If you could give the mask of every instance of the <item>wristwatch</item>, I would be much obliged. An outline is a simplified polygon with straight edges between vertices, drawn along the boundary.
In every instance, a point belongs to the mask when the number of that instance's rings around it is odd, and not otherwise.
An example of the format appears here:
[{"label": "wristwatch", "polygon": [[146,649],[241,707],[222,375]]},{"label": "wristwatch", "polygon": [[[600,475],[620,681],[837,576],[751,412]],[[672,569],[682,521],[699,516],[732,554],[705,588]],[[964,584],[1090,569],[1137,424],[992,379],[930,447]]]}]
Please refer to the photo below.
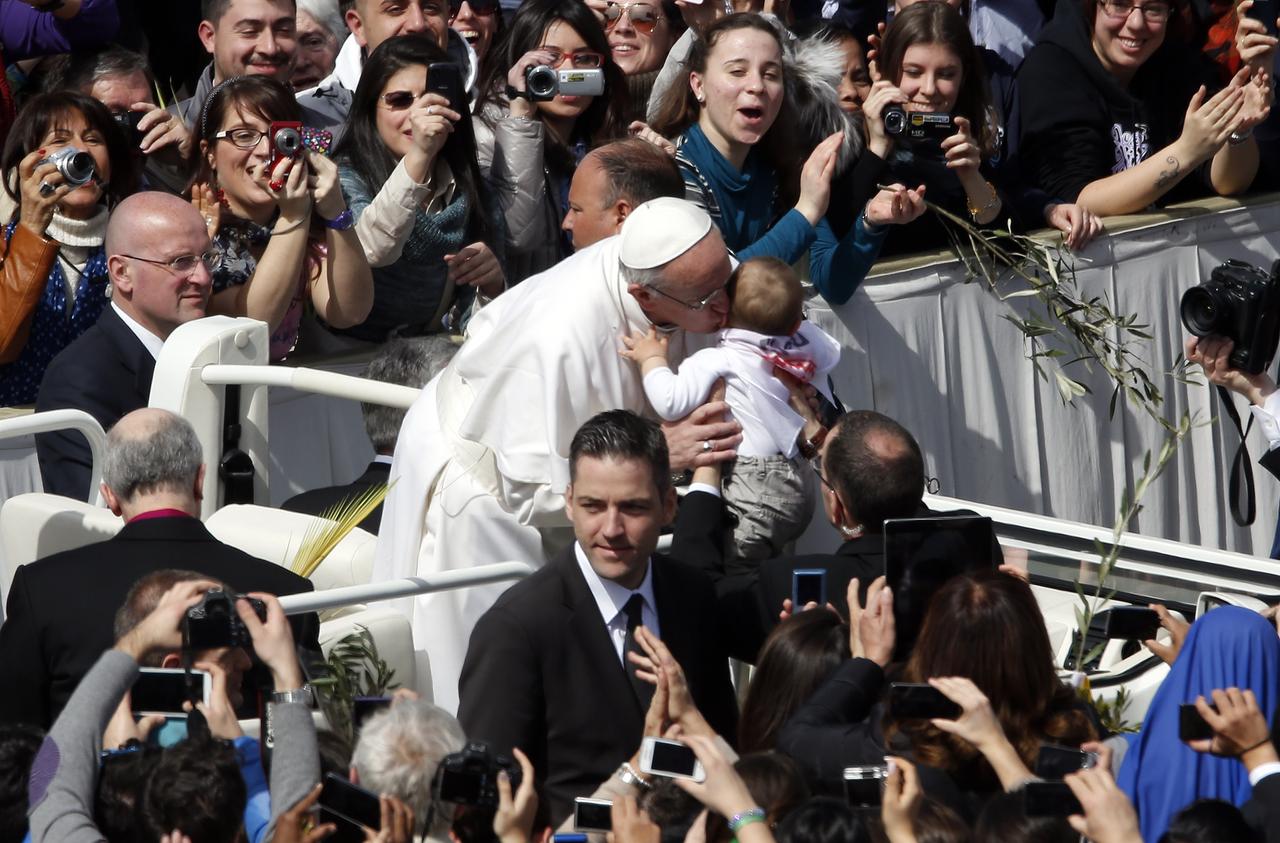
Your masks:
[{"label": "wristwatch", "polygon": [[309,686],[304,686],[300,688],[283,691],[275,691],[270,694],[269,701],[274,704],[299,703],[311,706],[313,702],[313,694]]},{"label": "wristwatch", "polygon": [[325,225],[330,229],[338,231],[344,231],[352,228],[355,224],[355,220],[353,212],[348,208],[343,208],[345,209],[332,219],[325,221]]},{"label": "wristwatch", "polygon": [[624,784],[635,787],[641,790],[648,790],[653,786],[652,783],[641,777],[631,766],[629,762],[624,762],[617,770],[615,774]]}]

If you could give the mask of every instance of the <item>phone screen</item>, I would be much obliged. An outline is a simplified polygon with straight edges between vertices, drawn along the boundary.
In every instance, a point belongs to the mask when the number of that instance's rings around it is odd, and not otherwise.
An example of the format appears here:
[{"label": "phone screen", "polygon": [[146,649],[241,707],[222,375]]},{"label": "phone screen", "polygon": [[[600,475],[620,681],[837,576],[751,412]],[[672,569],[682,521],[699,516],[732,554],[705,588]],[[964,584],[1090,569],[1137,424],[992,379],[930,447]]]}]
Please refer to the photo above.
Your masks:
[{"label": "phone screen", "polygon": [[821,569],[798,569],[793,572],[793,611],[799,612],[810,603],[815,603],[822,607],[826,602],[826,571]]},{"label": "phone screen", "polygon": [[881,805],[883,798],[883,786],[887,773],[887,767],[881,765],[845,768],[843,775],[846,800],[852,807],[863,808],[875,807]]},{"label": "phone screen", "polygon": [[694,776],[697,759],[692,749],[683,744],[658,740],[654,740],[650,766],[653,771],[688,777]]},{"label": "phone screen", "polygon": [[1277,32],[1277,21],[1278,9],[1274,0],[1255,0],[1246,13],[1248,17],[1258,20],[1264,24],[1268,35],[1275,36]]},{"label": "phone screen", "polygon": [[1069,773],[1093,767],[1096,763],[1097,755],[1068,747],[1052,745],[1042,745],[1039,750],[1035,767],[1036,776],[1046,779],[1059,780]]},{"label": "phone screen", "polygon": [[1031,817],[1065,817],[1075,814],[1084,814],[1083,809],[1068,785],[1063,782],[1033,781],[1025,784],[1023,788],[1025,813]]},{"label": "phone screen", "polygon": [[925,684],[891,683],[889,698],[889,711],[895,718],[910,719],[929,719],[933,718],[954,719],[958,718],[962,711],[960,706],[948,698],[940,690]]},{"label": "phone screen", "polygon": [[352,703],[352,719],[354,730],[358,734],[364,723],[368,718],[377,712],[389,707],[391,703],[391,697],[354,697]]},{"label": "phone screen", "polygon": [[972,516],[943,516],[937,517],[885,520],[884,525],[884,549],[886,584],[893,590],[896,637],[894,660],[904,660],[913,646],[930,601],[939,588],[954,576],[973,571],[996,568],[1001,561],[990,518]]},{"label": "phone screen", "polygon": [[322,808],[341,818],[354,821],[375,830],[380,829],[381,809],[378,796],[331,772],[325,776],[319,802]]},{"label": "phone screen", "polygon": [[1108,639],[1135,640],[1141,641],[1155,638],[1160,626],[1160,620],[1155,610],[1141,607],[1116,607],[1109,610],[1105,626],[1105,634]]},{"label": "phone screen", "polygon": [[204,671],[191,671],[192,693],[188,696],[186,671],[179,669],[142,669],[129,694],[133,713],[163,714],[167,716],[186,717],[182,704],[192,698],[203,700]]},{"label": "phone screen", "polygon": [[1194,704],[1184,704],[1179,706],[1179,739],[1183,741],[1204,740],[1212,738],[1214,734],[1213,730]]},{"label": "phone screen", "polygon": [[604,800],[597,800],[578,798],[575,802],[575,829],[581,831],[612,831],[611,815],[612,803]]}]

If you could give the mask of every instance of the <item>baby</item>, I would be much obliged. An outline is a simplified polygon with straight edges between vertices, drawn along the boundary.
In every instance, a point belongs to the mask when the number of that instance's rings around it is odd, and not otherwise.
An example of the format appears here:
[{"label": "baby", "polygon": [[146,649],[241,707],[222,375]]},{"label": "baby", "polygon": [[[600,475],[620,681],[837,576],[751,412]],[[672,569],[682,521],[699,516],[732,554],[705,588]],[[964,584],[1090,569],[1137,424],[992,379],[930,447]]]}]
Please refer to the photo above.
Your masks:
[{"label": "baby", "polygon": [[731,302],[728,326],[719,333],[717,345],[694,353],[673,373],[667,362],[667,339],[651,328],[647,334],[624,337],[622,355],[640,364],[646,396],[660,418],[678,420],[705,402],[717,379],[725,379],[727,402],[744,431],[736,462],[726,469],[723,484],[724,501],[738,519],[726,549],[727,573],[751,571],[759,561],[789,552],[791,543],[806,529],[813,514],[812,473],[799,457],[798,437],[805,422],[790,406],[788,388],[773,373],[777,367],[825,391],[825,375],[839,362],[840,344],[813,324],[803,320],[803,286],[791,268],[776,258],[762,257],[743,262],[729,280],[727,290]]}]

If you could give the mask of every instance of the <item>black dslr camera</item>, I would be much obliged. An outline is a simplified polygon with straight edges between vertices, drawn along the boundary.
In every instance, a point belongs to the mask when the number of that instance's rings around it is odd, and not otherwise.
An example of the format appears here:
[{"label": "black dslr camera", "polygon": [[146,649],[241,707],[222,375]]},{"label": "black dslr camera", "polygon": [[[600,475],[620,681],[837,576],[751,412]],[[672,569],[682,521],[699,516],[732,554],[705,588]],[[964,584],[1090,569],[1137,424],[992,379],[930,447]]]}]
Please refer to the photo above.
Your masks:
[{"label": "black dslr camera", "polygon": [[438,801],[471,806],[496,807],[499,803],[497,787],[497,776],[500,771],[506,770],[513,791],[519,787],[521,776],[521,769],[512,759],[492,753],[487,744],[480,742],[469,742],[462,751],[446,756],[439,765],[434,782],[435,796]]},{"label": "black dslr camera", "polygon": [[1232,367],[1250,374],[1259,374],[1268,368],[1275,354],[1280,336],[1280,259],[1273,264],[1270,275],[1254,266],[1236,260],[1229,260],[1212,270],[1209,279],[1186,291],[1182,296],[1180,308],[1181,318],[1188,331],[1198,337],[1216,335],[1231,339],[1235,345],[1228,361]]},{"label": "black dslr camera", "polygon": [[210,589],[203,596],[200,602],[188,609],[183,622],[184,648],[191,650],[204,650],[225,647],[237,647],[248,648],[251,644],[251,635],[236,611],[235,601],[241,597],[248,601],[261,621],[266,622],[266,606],[263,601],[244,595],[226,592],[220,589]]},{"label": "black dslr camera", "polygon": [[956,133],[955,125],[951,114],[944,112],[908,112],[903,107],[895,105],[884,108],[883,117],[885,131],[897,141],[908,145],[922,144],[940,145],[943,140]]}]

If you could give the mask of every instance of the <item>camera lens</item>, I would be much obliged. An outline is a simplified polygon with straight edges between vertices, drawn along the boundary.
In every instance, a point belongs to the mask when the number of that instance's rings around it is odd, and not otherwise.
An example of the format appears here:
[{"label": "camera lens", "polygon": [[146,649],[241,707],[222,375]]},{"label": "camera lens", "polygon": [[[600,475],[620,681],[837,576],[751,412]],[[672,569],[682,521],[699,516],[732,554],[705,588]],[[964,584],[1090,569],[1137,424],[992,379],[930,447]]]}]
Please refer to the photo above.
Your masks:
[{"label": "camera lens", "polygon": [[1223,332],[1218,326],[1222,309],[1213,290],[1203,284],[1186,290],[1181,300],[1180,311],[1182,322],[1189,332],[1196,336],[1207,336]]},{"label": "camera lens", "polygon": [[885,110],[883,114],[883,119],[885,130],[888,134],[895,135],[901,134],[905,127],[906,116],[904,110],[900,108],[894,107]]},{"label": "camera lens", "polygon": [[526,84],[529,94],[533,97],[539,99],[550,99],[556,94],[558,87],[558,76],[555,69],[549,66],[542,65],[529,68],[526,73]]},{"label": "camera lens", "polygon": [[297,155],[301,147],[301,138],[300,134],[296,129],[290,128],[285,128],[277,131],[273,139],[274,146],[281,154],[292,157]]}]

